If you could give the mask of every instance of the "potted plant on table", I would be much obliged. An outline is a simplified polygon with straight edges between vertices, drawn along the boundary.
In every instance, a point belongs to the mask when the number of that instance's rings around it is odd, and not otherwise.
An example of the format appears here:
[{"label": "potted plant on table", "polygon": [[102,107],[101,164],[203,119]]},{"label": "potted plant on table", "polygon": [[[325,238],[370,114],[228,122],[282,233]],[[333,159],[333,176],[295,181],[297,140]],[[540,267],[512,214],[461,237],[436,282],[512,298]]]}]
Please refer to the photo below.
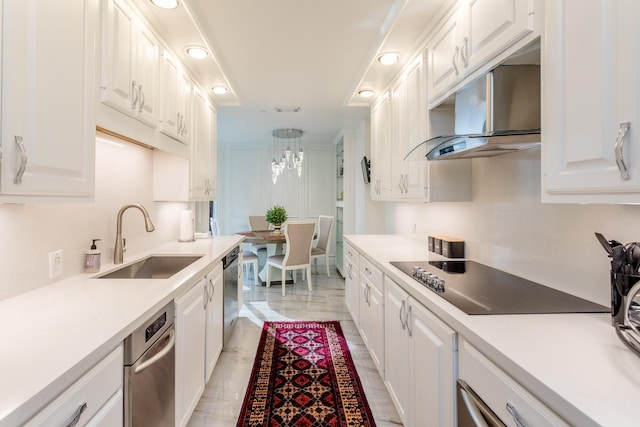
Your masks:
[{"label": "potted plant on table", "polygon": [[281,226],[288,218],[286,210],[283,206],[275,205],[267,211],[265,217],[266,221],[274,225],[276,232],[279,232]]}]

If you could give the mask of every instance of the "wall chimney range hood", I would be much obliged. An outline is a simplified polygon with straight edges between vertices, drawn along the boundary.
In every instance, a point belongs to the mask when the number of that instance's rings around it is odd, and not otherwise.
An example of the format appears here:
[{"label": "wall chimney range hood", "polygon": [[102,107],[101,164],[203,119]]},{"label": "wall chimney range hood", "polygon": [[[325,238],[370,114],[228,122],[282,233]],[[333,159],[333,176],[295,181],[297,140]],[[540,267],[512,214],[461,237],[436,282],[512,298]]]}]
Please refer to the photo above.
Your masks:
[{"label": "wall chimney range hood", "polygon": [[438,160],[464,158],[489,157],[537,147],[540,145],[541,102],[540,89],[540,65],[501,65],[482,77],[471,82],[455,93],[455,134],[434,137],[418,145],[404,158],[407,160]]}]

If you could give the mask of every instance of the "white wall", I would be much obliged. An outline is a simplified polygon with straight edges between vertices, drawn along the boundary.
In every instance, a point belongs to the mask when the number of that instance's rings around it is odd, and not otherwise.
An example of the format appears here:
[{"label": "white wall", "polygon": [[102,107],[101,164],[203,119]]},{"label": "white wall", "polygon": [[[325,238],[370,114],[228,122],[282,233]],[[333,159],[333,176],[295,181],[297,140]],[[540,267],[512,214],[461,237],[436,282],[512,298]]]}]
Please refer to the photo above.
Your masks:
[{"label": "white wall", "polygon": [[[573,205],[541,204],[540,199],[541,178],[540,169],[540,151],[538,149],[489,159],[473,159],[474,202],[462,203],[386,203],[386,232],[410,235],[425,243],[428,234],[442,234],[464,239],[467,257],[538,282],[609,306],[609,259],[593,234],[597,231],[603,233],[605,237],[623,242],[640,241],[640,206],[618,205]],[[411,232],[415,223],[416,233]]]},{"label": "white wall", "polygon": [[277,183],[272,184],[270,162],[273,156],[270,147],[262,147],[218,145],[218,205],[217,216],[221,234],[228,234],[248,229],[248,215],[263,215],[273,204],[279,204],[285,207],[290,219],[315,219],[320,215],[335,215],[336,171],[336,159],[335,146],[330,142],[324,145],[304,146],[303,174],[299,179],[296,171],[286,172],[278,178]]},{"label": "white wall", "polygon": [[[177,239],[179,212],[185,208],[185,203],[153,203],[152,198],[152,151],[126,142],[111,143],[98,140],[96,144],[96,178],[95,199],[94,203],[70,204],[0,204],[0,300],[26,292],[83,272],[85,251],[91,246],[91,239],[99,238],[98,246],[102,251],[102,264],[112,263],[115,241],[117,212],[123,205],[131,203],[142,203],[149,212],[156,229],[152,234],[145,231],[143,217],[137,209],[126,211],[123,217],[123,234],[126,239],[125,261],[135,253],[148,250],[160,244]],[[63,276],[53,279],[48,277],[48,252],[63,249]]]}]

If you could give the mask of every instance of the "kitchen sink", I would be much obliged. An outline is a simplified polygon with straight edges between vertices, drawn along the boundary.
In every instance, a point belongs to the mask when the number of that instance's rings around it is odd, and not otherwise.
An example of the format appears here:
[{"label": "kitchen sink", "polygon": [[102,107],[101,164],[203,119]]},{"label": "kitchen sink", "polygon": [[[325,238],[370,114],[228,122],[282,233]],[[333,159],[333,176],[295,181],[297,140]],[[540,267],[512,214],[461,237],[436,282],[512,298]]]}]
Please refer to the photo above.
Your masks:
[{"label": "kitchen sink", "polygon": [[187,267],[202,257],[202,255],[188,255],[184,256],[172,255],[152,255],[138,261],[119,268],[96,277],[96,278],[109,279],[119,278],[122,279],[162,279],[170,277]]}]

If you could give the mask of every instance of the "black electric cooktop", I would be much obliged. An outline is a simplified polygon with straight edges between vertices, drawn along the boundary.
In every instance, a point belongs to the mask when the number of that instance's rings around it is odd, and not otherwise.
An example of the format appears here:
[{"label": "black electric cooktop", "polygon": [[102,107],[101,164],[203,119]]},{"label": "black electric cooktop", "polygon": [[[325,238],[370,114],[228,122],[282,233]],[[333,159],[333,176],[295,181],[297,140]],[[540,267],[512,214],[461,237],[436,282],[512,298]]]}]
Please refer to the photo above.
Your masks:
[{"label": "black electric cooktop", "polygon": [[410,261],[390,263],[464,312],[471,315],[484,314],[528,314],[563,313],[587,313],[610,312],[609,308],[496,269],[473,261]]}]

